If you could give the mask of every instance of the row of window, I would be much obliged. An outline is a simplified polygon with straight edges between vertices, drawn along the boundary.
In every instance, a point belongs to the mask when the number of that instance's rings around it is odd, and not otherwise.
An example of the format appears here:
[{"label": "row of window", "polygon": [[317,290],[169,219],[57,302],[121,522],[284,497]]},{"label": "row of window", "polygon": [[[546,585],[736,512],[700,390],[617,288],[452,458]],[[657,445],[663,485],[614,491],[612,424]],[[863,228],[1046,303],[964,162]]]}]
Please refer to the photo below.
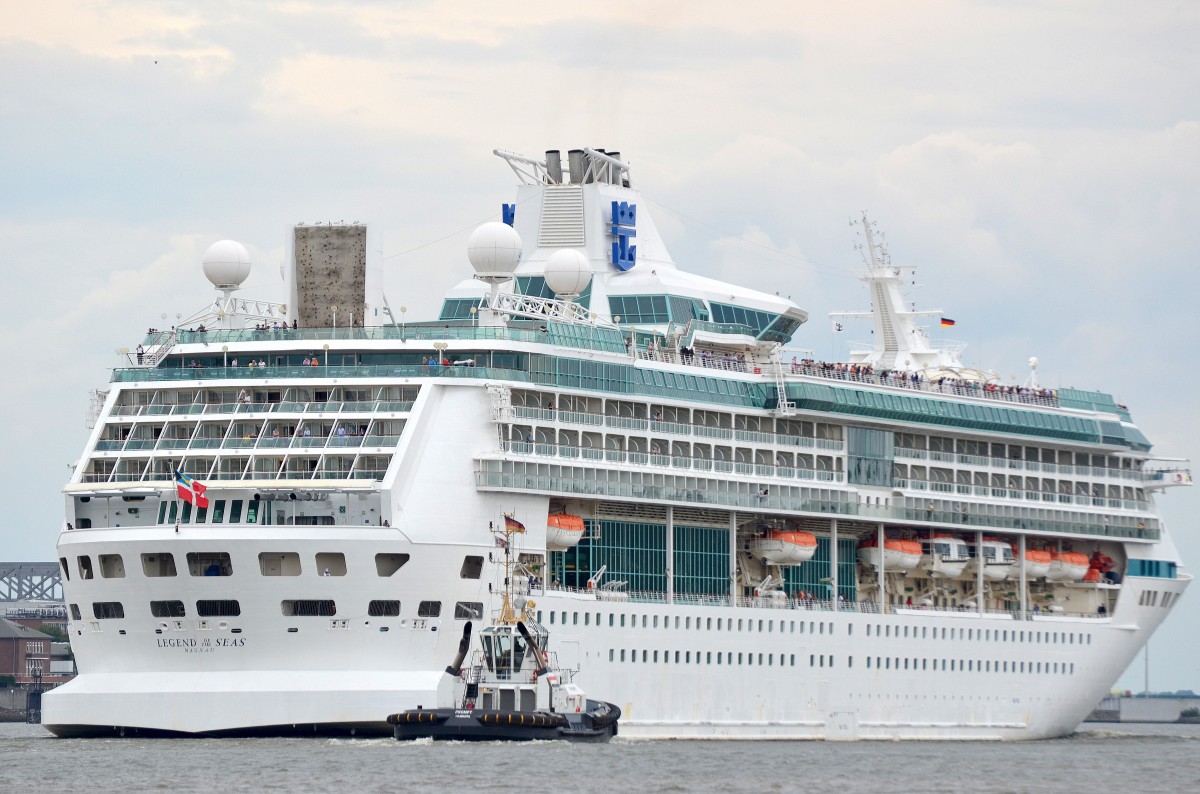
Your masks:
[{"label": "row of window", "polygon": [[[718,631],[726,630],[734,632],[735,618],[673,616],[674,630],[693,630]],[[658,629],[660,625],[660,615],[609,613],[607,622],[609,627],[619,626],[636,628],[640,627]],[[582,613],[582,625],[593,625],[593,613],[583,612],[550,612],[545,615],[539,610],[538,621],[543,623],[547,617],[550,625],[559,624],[568,626],[568,614],[570,614],[570,625],[580,625],[580,617]],[[776,631],[776,619],[751,619],[737,618],[736,631],[771,633]],[[806,633],[804,621],[778,619],[778,633]],[[835,624],[819,621],[809,621],[807,633],[833,636]],[[672,616],[661,616],[661,628],[668,629],[672,628]],[[594,615],[594,625],[601,626],[602,614],[597,611]]]},{"label": "row of window", "polygon": [[[97,570],[102,578],[125,578],[126,572],[122,554],[99,554],[94,567],[91,555],[79,555],[76,559],[76,569],[80,580],[94,579]],[[186,556],[187,569],[191,576],[233,576],[233,565],[229,554],[225,552],[188,552]],[[259,571],[262,576],[301,576],[304,568],[300,555],[294,552],[262,552],[258,554]],[[174,577],[178,575],[174,554],[170,552],[141,553],[141,568],[146,577]],[[339,577],[347,575],[348,569],[345,554],[338,552],[324,552],[314,554],[311,572],[319,576]],[[379,553],[374,556],[376,573],[381,577],[390,577],[409,561],[410,555],[406,553]],[[483,556],[467,555],[460,568],[460,579],[480,579],[483,567]],[[66,558],[60,558],[60,566],[66,579],[70,580],[71,572]]]},{"label": "row of window", "polygon": [[875,637],[887,637],[920,639],[969,640],[1004,642],[1027,642],[1053,644],[1070,644],[1089,645],[1093,642],[1091,633],[997,629],[981,629],[954,627],[898,626],[868,624],[866,628],[866,636],[871,637],[873,628]]},{"label": "row of window", "polygon": [[1145,606],[1169,608],[1182,594],[1168,591],[1147,590],[1142,592],[1139,598],[1139,606]]},{"label": "row of window", "polygon": [[[944,659],[866,656],[867,669],[887,670],[991,672],[1070,675],[1075,673],[1075,663]],[[671,663],[678,664],[738,665],[751,666],[796,666],[796,654],[782,654],[765,653],[722,651],[665,651],[661,652],[661,663]],[[609,649],[609,662],[660,664],[660,650]],[[808,664],[810,668],[835,668],[835,655],[809,654]],[[846,668],[853,668],[855,658],[851,656],[846,659]]]},{"label": "row of window", "polygon": [[[328,617],[337,615],[336,601],[331,599],[286,599],[281,601],[281,613],[287,617]],[[231,599],[201,599],[195,603],[195,616],[200,617],[236,617],[241,615],[240,601]],[[151,615],[158,618],[187,618],[187,608],[182,600],[158,600],[149,602]],[[126,618],[125,611],[122,601],[92,602],[93,617],[98,620]],[[371,600],[366,613],[371,617],[396,617],[400,615],[401,604],[400,600]],[[484,608],[482,602],[456,602],[453,619],[460,620],[478,620],[483,618]],[[421,601],[418,606],[417,617],[432,618],[441,617],[442,601]],[[73,621],[82,620],[82,614],[78,604],[73,603],[69,605]]]},{"label": "row of window", "polygon": [[[1092,645],[1092,633],[972,628],[875,624],[866,624],[866,636],[961,641],[1029,642],[1034,643]],[[723,618],[655,615],[641,614],[609,613],[607,623],[609,627],[622,627],[683,630],[726,631],[772,633],[776,631],[776,619]],[[554,611],[545,614],[539,610],[538,619],[540,623],[547,619],[550,625],[582,625],[592,625],[601,626],[602,613]],[[834,622],[808,621],[804,621],[778,619],[778,633],[820,635],[834,635]],[[853,635],[855,626],[851,623],[846,626],[848,637]]]}]

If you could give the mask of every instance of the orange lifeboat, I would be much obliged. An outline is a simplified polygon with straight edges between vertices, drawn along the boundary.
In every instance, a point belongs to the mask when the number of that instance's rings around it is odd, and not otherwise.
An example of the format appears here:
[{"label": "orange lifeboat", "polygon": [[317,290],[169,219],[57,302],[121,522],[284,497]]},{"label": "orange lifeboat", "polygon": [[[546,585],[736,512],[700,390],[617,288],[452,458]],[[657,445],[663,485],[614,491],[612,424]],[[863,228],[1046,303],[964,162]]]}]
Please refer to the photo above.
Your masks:
[{"label": "orange lifeboat", "polygon": [[770,564],[783,565],[796,565],[810,560],[816,553],[818,541],[815,535],[807,532],[773,529],[765,535],[754,538],[750,541],[749,548],[752,555]]},{"label": "orange lifeboat", "polygon": [[583,519],[578,516],[567,514],[550,514],[547,519],[546,542],[548,551],[564,551],[577,545],[583,537],[585,528]]},{"label": "orange lifeboat", "polygon": [[1050,552],[1051,561],[1047,578],[1052,580],[1063,581],[1081,581],[1085,576],[1090,566],[1088,555],[1078,552],[1065,551],[1063,552]]},{"label": "orange lifeboat", "polygon": [[1049,551],[1038,549],[1027,549],[1025,555],[1025,570],[1027,578],[1038,578],[1047,576],[1050,570],[1051,556]]},{"label": "orange lifeboat", "polygon": [[[920,542],[913,540],[885,538],[882,562],[885,570],[912,570],[920,563],[922,551]],[[858,548],[858,558],[860,562],[878,569],[881,560],[876,536],[872,535],[860,541]]]}]

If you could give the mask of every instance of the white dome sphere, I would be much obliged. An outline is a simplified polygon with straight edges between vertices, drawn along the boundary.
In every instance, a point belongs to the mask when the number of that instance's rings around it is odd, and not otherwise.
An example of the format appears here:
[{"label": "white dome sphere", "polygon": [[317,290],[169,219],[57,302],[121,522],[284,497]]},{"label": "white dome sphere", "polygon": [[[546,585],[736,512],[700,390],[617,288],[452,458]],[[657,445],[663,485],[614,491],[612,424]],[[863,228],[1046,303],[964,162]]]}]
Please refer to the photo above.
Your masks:
[{"label": "white dome sphere", "polygon": [[560,249],[552,254],[547,261],[544,275],[547,286],[557,294],[573,296],[581,294],[592,277],[591,269],[587,258],[576,249]]},{"label": "white dome sphere", "polygon": [[247,250],[240,244],[231,240],[223,240],[210,245],[203,258],[203,272],[212,284],[219,289],[235,289],[241,285],[251,273],[251,263]]},{"label": "white dome sphere", "polygon": [[475,270],[478,277],[482,279],[506,279],[510,277],[520,259],[522,243],[519,235],[513,228],[502,222],[489,222],[480,226],[473,231],[468,241],[467,248],[468,258]]}]

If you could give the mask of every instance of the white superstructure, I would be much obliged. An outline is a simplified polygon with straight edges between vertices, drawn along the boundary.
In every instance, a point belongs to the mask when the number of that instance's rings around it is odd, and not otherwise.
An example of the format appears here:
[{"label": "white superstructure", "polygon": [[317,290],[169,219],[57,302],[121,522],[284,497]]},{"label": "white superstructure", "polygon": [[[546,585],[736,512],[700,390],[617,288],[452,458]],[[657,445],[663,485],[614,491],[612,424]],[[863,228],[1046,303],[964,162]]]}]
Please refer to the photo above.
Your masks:
[{"label": "white superstructure", "polygon": [[[125,733],[382,732],[388,714],[436,703],[467,619],[485,625],[500,607],[504,566],[490,529],[507,514],[526,525],[519,586],[549,631],[559,663],[623,710],[623,736],[710,737],[1022,739],[1067,734],[1092,709],[1167,614],[1190,580],[1152,503],[1153,492],[1192,480],[1184,462],[1156,459],[1125,408],[1101,392],[1000,387],[927,338],[870,223],[862,222],[877,344],[842,364],[801,359],[785,347],[809,316],[789,300],[688,274],[674,265],[619,154],[583,149],[538,160],[498,151],[521,180],[516,203],[471,237],[469,258],[476,275],[451,289],[436,322],[292,329],[288,308],[236,296],[250,269],[244,248],[226,240],[211,249],[204,269],[222,294],[194,328],[151,333],[136,361],[116,370],[80,464],[65,489],[66,516],[59,549],[79,677],[44,697],[43,722],[58,735]],[[178,498],[176,470],[202,484],[206,508]]]}]

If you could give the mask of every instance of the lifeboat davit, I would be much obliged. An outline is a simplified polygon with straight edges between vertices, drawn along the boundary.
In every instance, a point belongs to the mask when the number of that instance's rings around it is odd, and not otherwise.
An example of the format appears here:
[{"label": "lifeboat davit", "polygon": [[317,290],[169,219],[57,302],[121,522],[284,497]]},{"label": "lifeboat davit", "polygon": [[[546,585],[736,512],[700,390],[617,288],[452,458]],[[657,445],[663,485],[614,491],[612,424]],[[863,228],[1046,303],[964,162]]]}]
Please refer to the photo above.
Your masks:
[{"label": "lifeboat davit", "polygon": [[585,528],[583,519],[578,516],[567,514],[550,514],[547,521],[546,539],[547,549],[553,551],[564,551],[577,545],[583,537]]},{"label": "lifeboat davit", "polygon": [[755,558],[762,559],[771,564],[782,565],[795,565],[808,561],[815,555],[817,548],[817,537],[811,533],[798,531],[772,530],[764,536],[753,538],[750,542],[750,552]]},{"label": "lifeboat davit", "polygon": [[1047,576],[1050,570],[1051,558],[1050,552],[1038,549],[1026,549],[1025,558],[1025,572],[1027,578],[1039,578]]},{"label": "lifeboat davit", "polygon": [[960,538],[952,535],[937,535],[921,543],[925,551],[921,559],[922,567],[934,578],[956,579],[962,577],[970,558],[967,543]]},{"label": "lifeboat davit", "polygon": [[1090,566],[1088,556],[1079,552],[1063,551],[1065,552],[1050,552],[1051,561],[1049,567],[1047,578],[1051,580],[1062,581],[1081,581],[1085,576]]},{"label": "lifeboat davit", "polygon": [[[915,540],[885,539],[882,559],[885,571],[890,570],[902,570],[907,571],[916,568],[921,559],[921,543]],[[876,537],[872,536],[860,542],[857,552],[859,561],[862,563],[878,569],[880,564],[880,556]]]},{"label": "lifeboat davit", "polygon": [[992,538],[985,538],[981,547],[972,561],[972,569],[977,570],[982,563],[984,579],[990,581],[1003,581],[1010,576],[1015,564],[1015,559],[1011,545],[1005,542]]}]

